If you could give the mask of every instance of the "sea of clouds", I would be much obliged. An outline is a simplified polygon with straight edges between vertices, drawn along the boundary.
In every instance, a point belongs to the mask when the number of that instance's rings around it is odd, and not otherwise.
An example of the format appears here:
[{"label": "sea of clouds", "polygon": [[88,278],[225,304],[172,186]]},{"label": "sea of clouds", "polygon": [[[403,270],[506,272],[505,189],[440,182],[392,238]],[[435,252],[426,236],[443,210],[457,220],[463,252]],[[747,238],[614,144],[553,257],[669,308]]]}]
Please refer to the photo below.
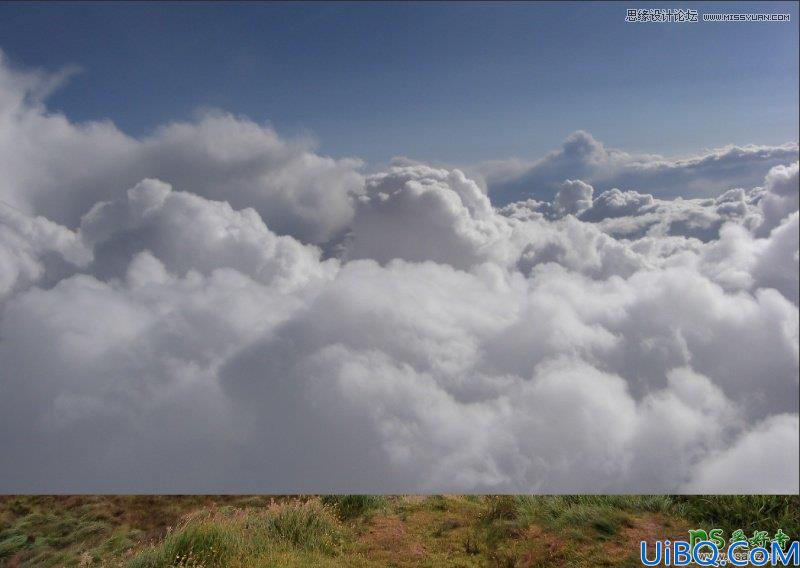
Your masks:
[{"label": "sea of clouds", "polygon": [[61,76],[11,67],[0,60],[0,492],[707,492],[798,492],[798,145],[732,147],[675,159],[610,150],[584,132],[574,133],[560,149],[538,161],[508,160],[457,168],[434,167],[403,158],[369,175],[360,160],[322,157],[305,141],[284,140],[268,126],[219,111],[161,126],[144,138],[129,137],[110,122],[75,123],[44,104]]}]

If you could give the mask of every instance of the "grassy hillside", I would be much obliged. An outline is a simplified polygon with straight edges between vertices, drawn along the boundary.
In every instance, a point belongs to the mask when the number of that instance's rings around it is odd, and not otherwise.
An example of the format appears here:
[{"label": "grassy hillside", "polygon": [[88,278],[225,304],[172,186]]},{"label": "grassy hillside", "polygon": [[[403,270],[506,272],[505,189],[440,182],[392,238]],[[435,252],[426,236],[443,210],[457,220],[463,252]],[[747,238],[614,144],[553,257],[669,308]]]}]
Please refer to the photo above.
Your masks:
[{"label": "grassy hillside", "polygon": [[0,496],[0,566],[118,566],[132,568],[188,567],[379,566],[479,567],[484,566],[559,567],[638,566],[638,541],[686,537],[688,529],[720,527],[728,533],[736,529],[773,531],[780,527],[794,539],[800,535],[800,497],[527,496],[326,496],[322,497],[92,496]]}]

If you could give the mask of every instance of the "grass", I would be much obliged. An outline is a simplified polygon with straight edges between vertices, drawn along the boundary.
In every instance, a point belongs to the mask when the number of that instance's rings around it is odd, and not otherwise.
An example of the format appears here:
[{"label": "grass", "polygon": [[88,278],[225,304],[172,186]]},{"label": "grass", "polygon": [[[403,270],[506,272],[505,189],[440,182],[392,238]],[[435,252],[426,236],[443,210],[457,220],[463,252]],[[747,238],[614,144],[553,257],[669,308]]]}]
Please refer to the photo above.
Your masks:
[{"label": "grass", "polygon": [[164,535],[168,528],[177,524],[191,511],[228,506],[240,507],[258,505],[267,506],[269,499],[260,497],[204,496],[0,496],[0,565],[43,566],[76,566],[81,562],[90,565],[120,557],[127,551]]},{"label": "grass", "polygon": [[572,496],[549,496],[539,497],[525,496],[513,497],[517,510],[517,514],[523,523],[538,522],[555,529],[565,529],[570,527],[593,528],[601,537],[616,534],[620,526],[628,524],[633,516],[644,513],[668,513],[675,512],[675,504],[670,497],[660,496],[608,496],[574,495]]},{"label": "grass", "polygon": [[224,508],[217,511],[204,511],[189,517],[176,530],[172,531],[160,542],[137,554],[129,563],[129,568],[166,568],[171,566],[192,567],[217,567],[236,565],[270,565],[289,552],[296,551],[321,556],[334,556],[341,540],[340,523],[330,508],[317,499],[274,501],[264,508]]},{"label": "grass", "polygon": [[404,496],[330,495],[321,497],[169,497],[84,496],[74,497],[0,497],[0,566],[110,566],[126,568],[179,568],[329,566],[377,567],[382,566],[479,567],[488,566],[569,567],[638,566],[638,540],[686,538],[689,528],[723,528],[729,535],[734,529],[774,531],[779,527],[795,539],[800,533],[800,498],[773,496],[458,496]]},{"label": "grass", "polygon": [[800,496],[751,495],[743,496],[727,495],[729,496],[699,496],[675,498],[676,508],[683,515],[701,524],[723,528],[727,533],[740,528],[749,534],[756,529],[774,531],[781,528],[790,535],[796,536],[800,535]]},{"label": "grass", "polygon": [[327,495],[322,497],[322,502],[334,508],[338,516],[343,520],[349,520],[366,514],[374,510],[385,506],[386,502],[386,498],[381,495],[372,495],[356,494],[354,495]]}]

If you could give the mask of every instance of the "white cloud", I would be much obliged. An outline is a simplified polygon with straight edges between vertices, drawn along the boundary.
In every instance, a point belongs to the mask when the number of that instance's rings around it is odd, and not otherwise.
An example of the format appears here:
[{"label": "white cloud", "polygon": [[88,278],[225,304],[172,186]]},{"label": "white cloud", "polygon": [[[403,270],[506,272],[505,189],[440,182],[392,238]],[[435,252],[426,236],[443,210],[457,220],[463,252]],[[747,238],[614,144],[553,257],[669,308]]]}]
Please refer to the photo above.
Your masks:
[{"label": "white cloud", "polygon": [[337,160],[315,154],[306,141],[283,141],[271,127],[218,111],[204,113],[194,122],[169,122],[141,140],[127,136],[108,121],[75,124],[62,114],[48,111],[41,101],[42,93],[53,89],[53,77],[45,74],[21,72],[9,68],[0,52],[0,168],[4,172],[0,184],[0,199],[30,214],[41,215],[72,228],[93,204],[112,198],[146,177],[162,179],[177,188],[213,199],[223,199],[236,208],[254,207],[273,230],[317,243],[325,242],[348,226],[353,214],[353,198],[363,190],[363,179],[358,170],[362,162],[354,159]]},{"label": "white cloud", "polygon": [[230,268],[265,284],[274,283],[282,289],[292,289],[334,273],[337,263],[333,259],[320,264],[320,251],[316,247],[302,244],[289,236],[277,236],[268,229],[254,209],[236,211],[226,202],[210,201],[190,193],[172,191],[169,185],[157,180],[146,179],[127,191],[124,199],[96,204],[82,219],[79,233],[84,242],[96,252],[92,270],[105,277],[123,274],[133,254],[146,250],[150,251],[166,265],[167,270],[182,276],[193,269],[206,275],[220,268]]},{"label": "white cloud", "polygon": [[760,204],[764,218],[764,224],[758,228],[762,235],[772,229],[790,214],[798,210],[798,200],[800,193],[800,189],[798,181],[798,161],[788,166],[781,165],[772,168],[765,179],[764,190]]},{"label": "white cloud", "polygon": [[348,259],[371,258],[383,262],[396,258],[414,261],[430,260],[462,268],[503,253],[497,249],[503,247],[511,228],[504,219],[496,217],[488,199],[475,183],[458,170],[449,171],[417,165],[392,167],[389,172],[374,175],[367,179],[367,191],[359,200],[347,248]]},{"label": "white cloud", "polygon": [[91,249],[86,248],[75,233],[43,217],[31,217],[0,201],[0,302],[9,295],[42,280],[54,281],[64,276],[64,271],[69,270],[68,265],[84,266],[92,259]]},{"label": "white cloud", "polygon": [[710,197],[734,187],[752,187],[759,182],[772,166],[794,162],[799,155],[796,141],[779,146],[733,145],[683,157],[667,157],[651,154],[632,154],[618,149],[608,148],[585,131],[578,131],[568,137],[561,148],[538,160],[530,161],[517,159],[486,162],[472,167],[468,171],[484,179],[494,203],[505,203],[532,197],[539,199],[551,199],[565,178],[578,178],[592,185],[597,192],[617,188],[650,192],[662,198],[685,197]]},{"label": "white cloud", "polygon": [[798,453],[794,451],[798,438],[798,415],[785,414],[771,417],[743,436],[725,451],[710,456],[698,465],[694,476],[682,489],[689,493],[706,493],[710,492],[740,494],[762,493],[769,494],[797,494],[799,490],[799,475]]},{"label": "white cloud", "polygon": [[[10,173],[0,184],[0,331],[0,442],[6,459],[0,473],[0,490],[7,492],[533,491],[554,492],[798,491],[798,248],[797,163],[760,171],[783,150],[734,149],[675,165],[605,149],[582,134],[546,167],[560,176],[554,202],[527,200],[495,210],[479,184],[460,171],[404,161],[362,179],[355,162],[325,159],[245,119],[222,114],[157,129],[151,137],[132,140],[109,123],[74,124],[44,107],[45,78],[0,68],[0,165]],[[728,190],[715,197],[670,200],[631,190],[598,189],[593,173],[616,163],[625,171],[675,171],[698,186],[713,178],[719,161],[759,179],[745,189]]]},{"label": "white cloud", "polygon": [[592,186],[580,180],[568,180],[563,181],[556,194],[553,203],[554,209],[561,215],[571,214],[576,215],[581,213],[592,206],[592,202],[593,190]]}]

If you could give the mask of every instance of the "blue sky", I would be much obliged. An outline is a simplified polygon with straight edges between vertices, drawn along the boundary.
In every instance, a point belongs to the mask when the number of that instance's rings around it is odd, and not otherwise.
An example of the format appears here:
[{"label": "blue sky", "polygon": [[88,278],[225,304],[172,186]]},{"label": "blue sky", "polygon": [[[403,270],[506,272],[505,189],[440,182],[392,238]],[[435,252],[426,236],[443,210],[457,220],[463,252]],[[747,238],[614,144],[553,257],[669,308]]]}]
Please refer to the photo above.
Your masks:
[{"label": "blue sky", "polygon": [[[396,155],[458,163],[513,156],[534,158],[558,146],[570,132],[583,128],[610,146],[636,151],[679,154],[731,143],[777,144],[797,139],[798,105],[798,12],[796,3],[638,4],[484,4],[480,3],[236,4],[5,4],[0,7],[0,46],[15,65],[53,70],[75,64],[81,71],[47,103],[76,120],[109,118],[130,134],[141,135],[168,121],[190,118],[198,108],[217,107],[273,124],[282,135],[312,134],[320,141],[320,151],[335,156],[357,156],[378,164]],[[789,12],[792,23],[629,24],[623,21],[627,7],[682,7],[708,12]]]}]

